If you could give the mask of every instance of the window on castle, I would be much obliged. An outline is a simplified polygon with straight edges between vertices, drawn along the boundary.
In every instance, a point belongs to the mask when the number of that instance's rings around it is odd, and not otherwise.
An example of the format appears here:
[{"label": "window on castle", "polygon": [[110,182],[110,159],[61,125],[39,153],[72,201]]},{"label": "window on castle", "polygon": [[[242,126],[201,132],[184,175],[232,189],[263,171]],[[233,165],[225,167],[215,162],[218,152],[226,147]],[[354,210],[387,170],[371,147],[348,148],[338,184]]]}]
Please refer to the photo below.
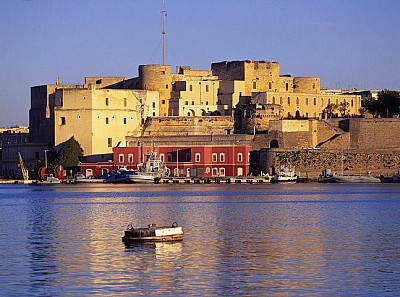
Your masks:
[{"label": "window on castle", "polygon": [[134,156],[131,152],[128,156],[128,161],[129,163],[133,163],[134,159]]},{"label": "window on castle", "polygon": [[195,156],[195,160],[196,162],[200,162],[201,160],[201,154],[200,153],[196,153]]},{"label": "window on castle", "polygon": [[296,104],[299,105],[299,99],[300,98],[296,97]]},{"label": "window on castle", "polygon": [[217,162],[217,153],[213,153],[212,156],[212,162]]},{"label": "window on castle", "polygon": [[162,100],[161,103],[164,104],[167,102],[164,100]]},{"label": "window on castle", "polygon": [[206,100],[205,105],[208,105],[210,103],[207,101]]},{"label": "window on castle", "polygon": [[189,85],[189,91],[193,91],[193,86],[191,85]]},{"label": "window on castle", "polygon": [[243,162],[243,154],[242,153],[238,153],[237,156],[237,162]]},{"label": "window on castle", "polygon": [[108,106],[109,104],[109,98],[107,98],[109,97],[105,98],[105,105]]},{"label": "window on castle", "polygon": [[280,97],[280,102],[281,106],[283,103],[283,99],[284,98]]},{"label": "window on castle", "polygon": [[128,106],[127,105],[127,98],[124,98],[124,107]]},{"label": "window on castle", "polygon": [[123,163],[124,161],[124,155],[123,154],[119,154],[119,163]]},{"label": "window on castle", "polygon": [[126,125],[127,123],[127,119],[125,118],[123,118],[123,124]]},{"label": "window on castle", "polygon": [[152,108],[156,108],[156,103],[154,102],[152,102]]},{"label": "window on castle", "polygon": [[315,83],[314,84],[313,82],[312,87],[314,90],[316,86],[315,87]]},{"label": "window on castle", "polygon": [[314,99],[313,102],[314,100],[314,105],[316,105],[316,98],[314,98]]},{"label": "window on castle", "polygon": [[289,89],[289,85],[290,84],[286,83],[286,91],[290,90]]},{"label": "window on castle", "polygon": [[108,147],[112,147],[112,138],[109,138],[107,139]]},{"label": "window on castle", "polygon": [[288,97],[287,100],[287,104],[290,105],[290,97]]},{"label": "window on castle", "polygon": [[167,90],[169,86],[167,85],[169,84],[166,84],[166,88]]},{"label": "window on castle", "polygon": [[308,98],[305,98],[305,104],[308,105]]},{"label": "window on castle", "polygon": [[272,100],[272,104],[275,104],[275,97],[273,96]]},{"label": "window on castle", "polygon": [[225,162],[225,154],[224,153],[220,153],[220,162]]},{"label": "window on castle", "polygon": [[193,102],[192,100],[191,105],[194,105],[194,101]]},{"label": "window on castle", "polygon": [[206,85],[206,92],[209,92],[209,85]]},{"label": "window on castle", "polygon": [[272,82],[269,82],[269,89],[272,89]]},{"label": "window on castle", "polygon": [[107,116],[105,119],[106,124],[109,124],[109,118]]},{"label": "window on castle", "polygon": [[64,117],[60,117],[59,121],[59,125],[66,125],[66,118]]},{"label": "window on castle", "polygon": [[255,80],[253,82],[253,89],[256,89],[257,88],[257,84]]},{"label": "window on castle", "polygon": [[351,107],[355,106],[354,105],[354,100],[352,98],[351,103]]}]

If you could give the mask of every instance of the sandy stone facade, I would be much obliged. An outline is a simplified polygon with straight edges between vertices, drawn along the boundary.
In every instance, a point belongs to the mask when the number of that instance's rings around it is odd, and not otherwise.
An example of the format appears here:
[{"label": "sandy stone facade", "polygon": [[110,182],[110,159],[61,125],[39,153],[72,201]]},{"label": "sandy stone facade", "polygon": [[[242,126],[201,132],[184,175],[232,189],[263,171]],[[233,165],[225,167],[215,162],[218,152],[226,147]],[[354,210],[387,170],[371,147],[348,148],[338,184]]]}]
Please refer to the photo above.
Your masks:
[{"label": "sandy stone facade", "polygon": [[[347,108],[345,112],[346,115],[358,115],[361,107],[361,96],[350,94],[339,94],[331,93],[321,89],[319,77],[292,77],[289,75],[281,75],[279,62],[268,61],[247,61],[228,61],[213,63],[211,66],[213,74],[219,77],[219,79],[225,83],[224,95],[224,102],[229,101],[226,97],[232,94],[239,92],[240,96],[258,97],[263,95],[265,101],[257,104],[269,105],[267,104],[278,104],[282,106],[284,118],[320,118],[324,113],[328,104],[346,104]],[[234,90],[237,86],[233,83],[229,84],[225,84],[226,81],[234,82],[239,81],[243,82],[244,87],[239,90]],[[232,95],[230,102],[236,100]],[[266,110],[270,108],[266,106],[262,109]],[[242,114],[243,118],[247,115]]]},{"label": "sandy stone facade", "polygon": [[112,152],[112,147],[116,145],[119,141],[123,141],[127,135],[142,135],[142,126],[148,116],[158,116],[159,106],[159,93],[154,91],[106,88],[108,84],[115,84],[125,79],[118,77],[91,77],[86,80],[84,85],[64,85],[58,84],[32,87],[30,118],[31,136],[31,142],[46,142],[51,147],[57,147],[72,136],[76,138],[84,150],[85,155],[108,153]]}]

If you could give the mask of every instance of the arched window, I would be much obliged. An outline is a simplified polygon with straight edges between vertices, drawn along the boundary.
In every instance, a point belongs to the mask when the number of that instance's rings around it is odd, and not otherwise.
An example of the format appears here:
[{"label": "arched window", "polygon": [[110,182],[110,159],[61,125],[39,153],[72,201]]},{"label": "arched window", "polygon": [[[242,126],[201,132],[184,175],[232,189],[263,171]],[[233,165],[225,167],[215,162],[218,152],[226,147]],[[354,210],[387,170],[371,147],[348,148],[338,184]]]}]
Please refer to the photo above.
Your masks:
[{"label": "arched window", "polygon": [[272,89],[272,82],[269,82],[269,89]]},{"label": "arched window", "polygon": [[277,140],[274,139],[270,141],[270,148],[278,148],[279,146],[279,144]]}]

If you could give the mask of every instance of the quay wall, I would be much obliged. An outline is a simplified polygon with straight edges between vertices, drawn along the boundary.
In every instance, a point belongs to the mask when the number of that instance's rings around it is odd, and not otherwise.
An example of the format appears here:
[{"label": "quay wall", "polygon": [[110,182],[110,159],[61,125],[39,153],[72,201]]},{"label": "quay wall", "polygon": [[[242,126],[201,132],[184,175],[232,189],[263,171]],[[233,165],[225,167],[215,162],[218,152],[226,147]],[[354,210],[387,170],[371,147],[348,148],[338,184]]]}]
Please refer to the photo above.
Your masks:
[{"label": "quay wall", "polygon": [[290,164],[296,167],[296,171],[300,172],[301,177],[306,177],[310,179],[314,179],[318,177],[324,169],[330,169],[334,172],[347,175],[356,174],[364,174],[369,170],[373,176],[387,176],[391,177],[400,167],[400,149],[394,150],[376,150],[372,152],[369,150],[335,150],[283,149],[261,149],[259,152],[260,167],[259,168],[262,172],[272,174],[275,169],[278,169],[281,165]]}]

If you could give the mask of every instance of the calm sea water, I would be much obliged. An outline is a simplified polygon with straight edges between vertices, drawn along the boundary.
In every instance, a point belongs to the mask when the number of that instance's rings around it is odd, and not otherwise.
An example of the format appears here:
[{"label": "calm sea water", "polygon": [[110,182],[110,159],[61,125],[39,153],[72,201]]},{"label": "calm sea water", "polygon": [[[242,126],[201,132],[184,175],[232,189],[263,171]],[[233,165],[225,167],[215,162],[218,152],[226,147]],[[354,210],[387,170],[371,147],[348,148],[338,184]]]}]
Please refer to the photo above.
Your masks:
[{"label": "calm sea water", "polygon": [[[0,185],[0,296],[129,296],[136,295],[175,296],[398,296],[400,291],[400,184],[356,185],[324,184],[258,185],[99,185],[68,185],[46,186]],[[175,221],[184,227],[185,237],[183,242],[140,245],[126,247],[120,240],[128,223],[138,227],[153,223],[168,225]]]}]

